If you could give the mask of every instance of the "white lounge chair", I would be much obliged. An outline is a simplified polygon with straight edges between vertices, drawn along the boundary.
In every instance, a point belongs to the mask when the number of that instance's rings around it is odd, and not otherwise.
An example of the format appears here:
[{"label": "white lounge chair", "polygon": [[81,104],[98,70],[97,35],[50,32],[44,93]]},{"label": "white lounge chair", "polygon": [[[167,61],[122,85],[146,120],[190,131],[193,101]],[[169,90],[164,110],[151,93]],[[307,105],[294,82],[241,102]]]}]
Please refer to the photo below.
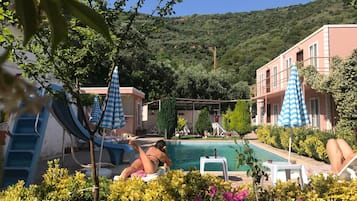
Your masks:
[{"label": "white lounge chair", "polygon": [[349,180],[353,179],[357,179],[356,173],[357,171],[357,155],[353,157],[347,165],[338,173],[338,177],[341,179]]},{"label": "white lounge chair", "polygon": [[[166,169],[162,166],[161,165],[158,169],[158,171],[154,173],[150,174],[143,173],[143,171],[139,171],[135,173],[132,174],[132,176],[141,178],[143,181],[147,182],[152,180],[158,177],[159,176],[164,175],[166,173]],[[115,176],[114,176],[113,180],[119,180],[121,176],[117,175]]]}]

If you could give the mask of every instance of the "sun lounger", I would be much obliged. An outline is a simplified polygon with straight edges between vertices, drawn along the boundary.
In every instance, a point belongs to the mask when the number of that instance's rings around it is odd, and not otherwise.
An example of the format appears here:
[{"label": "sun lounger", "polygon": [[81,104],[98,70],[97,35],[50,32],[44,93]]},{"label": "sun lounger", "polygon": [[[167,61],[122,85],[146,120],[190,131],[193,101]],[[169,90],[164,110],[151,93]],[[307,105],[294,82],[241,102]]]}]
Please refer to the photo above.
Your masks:
[{"label": "sun lounger", "polygon": [[[51,106],[51,112],[60,124],[70,133],[80,139],[85,141],[89,141],[90,137],[90,133],[84,128],[77,118],[70,104],[67,104],[65,100],[53,99]],[[109,153],[110,157],[111,163],[115,165],[123,164],[124,153],[128,153],[130,162],[134,159],[134,149],[130,145],[121,143],[115,143],[104,141],[103,148],[107,149]],[[100,146],[102,141],[100,137],[95,136],[94,141],[96,145]]]},{"label": "sun lounger", "polygon": [[341,179],[349,180],[353,179],[357,179],[356,173],[357,171],[357,154],[356,156],[352,158],[348,164],[338,173],[338,177]]},{"label": "sun lounger", "polygon": [[[166,172],[165,168],[161,166],[160,166],[157,171],[157,172],[151,174],[147,174],[143,171],[145,170],[140,170],[132,174],[131,177],[138,177],[142,179],[143,181],[147,182],[157,178],[157,177],[165,174]],[[121,176],[117,175],[115,176],[114,176],[113,180],[119,180]]]}]

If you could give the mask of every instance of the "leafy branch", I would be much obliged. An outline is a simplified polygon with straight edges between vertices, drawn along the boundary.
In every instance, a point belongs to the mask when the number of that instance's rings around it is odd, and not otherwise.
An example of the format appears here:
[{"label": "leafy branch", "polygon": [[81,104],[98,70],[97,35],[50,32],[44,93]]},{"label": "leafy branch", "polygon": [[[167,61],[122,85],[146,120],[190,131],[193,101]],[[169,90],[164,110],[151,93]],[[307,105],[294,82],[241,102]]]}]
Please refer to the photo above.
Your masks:
[{"label": "leafy branch", "polygon": [[235,144],[239,146],[236,150],[235,148],[237,162],[236,163],[236,169],[244,165],[246,165],[249,167],[246,173],[247,175],[248,176],[253,178],[253,187],[257,200],[258,200],[259,191],[263,190],[261,183],[262,179],[264,179],[268,180],[268,175],[265,170],[266,169],[262,166],[262,162],[255,157],[254,151],[249,145],[249,141],[247,140],[243,140],[242,146],[238,145],[236,138],[235,140]]}]

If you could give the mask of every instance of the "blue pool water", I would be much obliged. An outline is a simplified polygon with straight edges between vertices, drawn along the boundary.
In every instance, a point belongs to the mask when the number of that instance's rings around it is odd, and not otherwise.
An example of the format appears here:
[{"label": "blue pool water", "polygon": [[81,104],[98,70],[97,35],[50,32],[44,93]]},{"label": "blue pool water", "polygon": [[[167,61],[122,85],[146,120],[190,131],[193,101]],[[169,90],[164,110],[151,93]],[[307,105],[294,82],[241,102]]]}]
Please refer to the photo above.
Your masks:
[{"label": "blue pool water", "polygon": [[[246,171],[248,168],[248,166],[241,166],[238,170],[236,167],[236,154],[235,149],[243,151],[243,147],[241,143],[236,144],[233,142],[185,142],[179,141],[177,142],[167,142],[167,149],[169,157],[172,159],[173,163],[172,169],[182,169],[186,171],[193,169],[199,170],[199,162],[201,156],[214,156],[214,149],[218,150],[216,155],[226,157],[228,162],[228,171]],[[280,161],[282,162],[287,160],[277,155],[260,148],[254,145],[249,144],[253,149],[256,157],[263,162],[270,159],[274,161]],[[205,171],[217,171],[222,170],[221,164],[209,163],[205,165]]]}]

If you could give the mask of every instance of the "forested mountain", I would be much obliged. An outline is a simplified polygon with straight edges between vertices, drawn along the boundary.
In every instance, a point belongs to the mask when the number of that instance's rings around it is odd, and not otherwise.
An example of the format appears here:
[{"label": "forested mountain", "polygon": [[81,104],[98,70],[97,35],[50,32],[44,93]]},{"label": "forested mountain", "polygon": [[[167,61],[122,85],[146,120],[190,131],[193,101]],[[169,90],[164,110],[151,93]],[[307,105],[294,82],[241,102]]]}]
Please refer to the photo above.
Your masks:
[{"label": "forested mountain", "polygon": [[[121,39],[121,43],[117,45],[118,53],[112,57],[119,69],[121,86],[132,86],[144,92],[146,101],[171,96],[180,98],[217,99],[249,99],[251,94],[250,88],[255,82],[255,71],[263,65],[277,56],[324,25],[329,24],[357,24],[357,9],[343,3],[350,0],[317,0],[307,4],[251,12],[208,15],[195,15],[183,17],[155,17],[142,14],[136,15],[135,19],[132,24],[128,19],[132,19],[130,15],[135,13],[128,13],[114,9],[107,15],[107,19],[113,23],[112,29],[116,36]],[[103,86],[107,84],[105,78],[108,73],[108,64],[104,62],[99,62],[92,68],[88,68],[85,86]],[[104,51],[99,40],[93,51],[99,53]],[[216,47],[216,71],[213,71],[214,55],[213,51]],[[106,59],[104,54],[100,59]],[[88,60],[93,61],[92,55]],[[126,25],[133,25],[128,29]]]},{"label": "forested mountain", "polygon": [[322,26],[328,24],[353,24],[357,23],[357,10],[349,6],[344,5],[342,0],[317,0],[307,4],[251,12],[210,15],[194,15],[186,17],[175,17],[162,19],[163,25],[158,32],[153,33],[148,41],[150,51],[156,55],[156,59],[176,69],[180,68],[192,68],[193,66],[202,65],[205,69],[210,70],[213,68],[213,48],[217,47],[217,69],[223,69],[229,74],[233,73],[239,81],[246,81],[250,84],[255,83],[255,70],[278,55]]}]

